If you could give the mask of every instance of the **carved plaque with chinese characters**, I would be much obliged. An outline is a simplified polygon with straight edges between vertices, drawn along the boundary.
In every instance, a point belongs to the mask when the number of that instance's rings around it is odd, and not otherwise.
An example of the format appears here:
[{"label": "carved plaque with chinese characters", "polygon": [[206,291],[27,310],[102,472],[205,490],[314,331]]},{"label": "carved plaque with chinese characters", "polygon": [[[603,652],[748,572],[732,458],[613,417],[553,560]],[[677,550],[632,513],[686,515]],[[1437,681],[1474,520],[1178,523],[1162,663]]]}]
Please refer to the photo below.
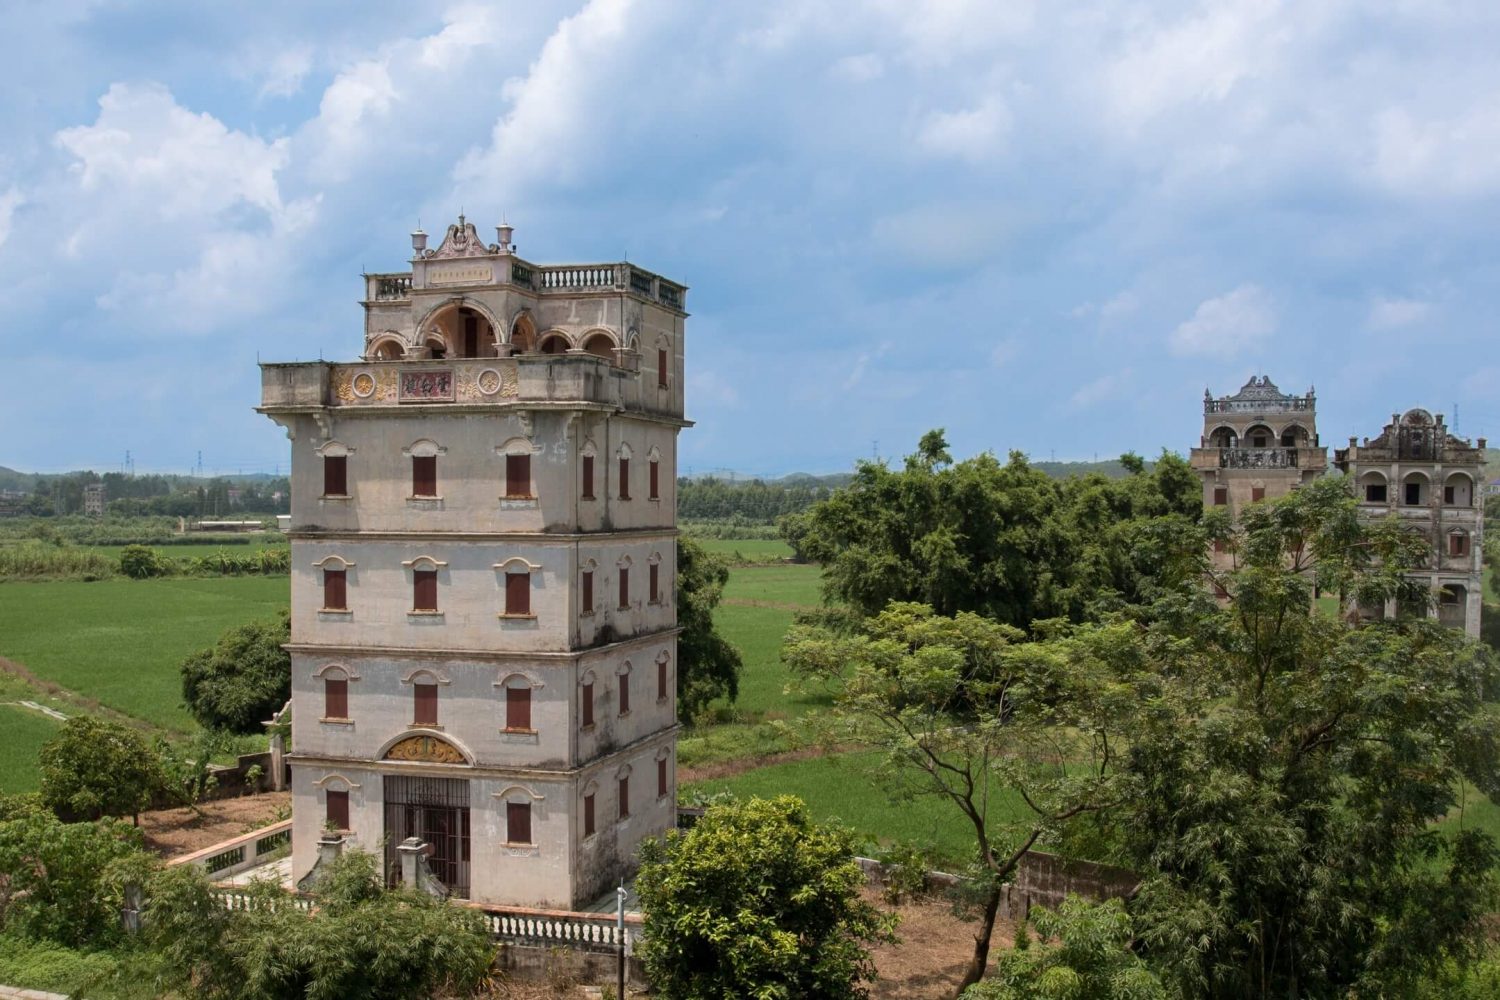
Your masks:
[{"label": "carved plaque with chinese characters", "polygon": [[410,736],[395,743],[387,752],[385,756],[387,760],[458,764],[467,763],[462,755],[450,744],[434,736],[422,734]]},{"label": "carved plaque with chinese characters", "polygon": [[399,391],[399,402],[451,402],[455,399],[453,371],[446,369],[430,370],[404,371],[400,373]]}]

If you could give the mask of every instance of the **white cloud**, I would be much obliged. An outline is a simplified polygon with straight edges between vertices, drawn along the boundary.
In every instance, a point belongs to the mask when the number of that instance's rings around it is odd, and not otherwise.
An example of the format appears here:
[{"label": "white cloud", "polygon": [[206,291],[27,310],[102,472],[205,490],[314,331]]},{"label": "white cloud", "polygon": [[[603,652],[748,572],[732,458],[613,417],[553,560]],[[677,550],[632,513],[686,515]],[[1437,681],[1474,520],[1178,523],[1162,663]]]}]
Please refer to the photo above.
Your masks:
[{"label": "white cloud", "polygon": [[885,73],[885,63],[881,56],[873,52],[843,57],[830,68],[830,76],[853,83],[865,83],[880,78]]},{"label": "white cloud", "polygon": [[1020,354],[1020,345],[1012,339],[1008,339],[996,343],[992,348],[989,354],[989,360],[992,367],[1001,368],[1011,363]]},{"label": "white cloud", "polygon": [[313,65],[313,49],[307,45],[290,45],[279,49],[266,67],[259,95],[263,99],[269,97],[290,97],[299,92]]},{"label": "white cloud", "polygon": [[1367,319],[1367,325],[1374,330],[1387,330],[1403,328],[1422,322],[1429,316],[1432,310],[1431,303],[1413,299],[1378,297],[1371,305]]},{"label": "white cloud", "polygon": [[1192,317],[1179,325],[1170,336],[1170,347],[1175,354],[1228,358],[1239,354],[1247,347],[1256,346],[1274,332],[1276,325],[1275,309],[1270,296],[1255,284],[1244,284],[1221,296],[1209,299],[1199,304]]},{"label": "white cloud", "polygon": [[1130,388],[1134,380],[1133,369],[1126,368],[1099,377],[1081,386],[1070,395],[1069,402],[1070,409],[1077,410],[1085,409],[1120,396]]},{"label": "white cloud", "polygon": [[12,186],[4,194],[0,194],[0,247],[4,246],[10,236],[13,216],[16,209],[26,202],[18,187]]},{"label": "white cloud", "polygon": [[1493,193],[1500,185],[1500,110],[1490,98],[1477,107],[1446,117],[1434,116],[1423,119],[1404,108],[1388,108],[1377,115],[1373,126],[1375,147],[1373,169],[1378,181],[1395,192],[1421,198],[1436,196],[1449,197]]},{"label": "white cloud", "polygon": [[339,74],[323,93],[318,116],[312,127],[319,140],[314,167],[318,174],[326,180],[341,180],[350,175],[373,134],[372,123],[387,113],[398,96],[384,58],[360,61]]},{"label": "white cloud", "polygon": [[982,163],[994,157],[1000,150],[1011,129],[1011,114],[999,97],[991,96],[974,107],[958,111],[930,113],[920,125],[916,139],[918,147],[933,155],[962,159]]},{"label": "white cloud", "polygon": [[470,50],[483,47],[493,42],[498,33],[498,20],[495,7],[476,4],[467,4],[449,9],[444,15],[445,27],[439,32],[420,41],[420,62],[425,66],[436,69],[450,69],[461,65],[467,60]]},{"label": "white cloud", "polygon": [[231,130],[210,114],[196,114],[178,105],[169,91],[161,85],[116,83],[99,100],[100,114],[94,124],[63,129],[56,134],[56,142],[75,159],[70,168],[82,192],[105,194],[112,203],[125,191],[137,199],[149,199],[149,216],[170,221],[218,214],[248,206],[273,217],[283,210],[275,174],[288,163],[287,139],[268,142],[243,132]]}]

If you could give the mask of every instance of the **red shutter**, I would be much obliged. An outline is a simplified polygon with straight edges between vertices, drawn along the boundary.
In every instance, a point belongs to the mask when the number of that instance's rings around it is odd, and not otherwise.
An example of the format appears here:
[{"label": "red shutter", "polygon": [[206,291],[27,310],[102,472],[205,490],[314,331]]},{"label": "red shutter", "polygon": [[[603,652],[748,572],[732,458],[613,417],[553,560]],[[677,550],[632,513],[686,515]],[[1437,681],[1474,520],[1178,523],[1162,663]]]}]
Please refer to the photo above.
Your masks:
[{"label": "red shutter", "polygon": [[413,574],[414,586],[414,610],[423,611],[434,611],[438,610],[437,599],[437,570],[414,570]]},{"label": "red shutter", "polygon": [[618,787],[618,800],[619,818],[624,819],[629,817],[629,777],[619,778]]},{"label": "red shutter", "polygon": [[668,775],[667,760],[664,758],[657,761],[657,774],[658,796],[663,797],[668,794]]},{"label": "red shutter", "polygon": [[329,790],[325,792],[326,798],[326,820],[328,825],[338,830],[350,830],[348,792]]},{"label": "red shutter", "polygon": [[659,565],[654,563],[648,565],[648,600],[652,603],[658,603],[660,599],[658,584],[659,580]]},{"label": "red shutter", "polygon": [[657,676],[658,700],[664,700],[668,698],[668,688],[667,683],[668,677],[667,662],[663,660],[657,663]]},{"label": "red shutter", "polygon": [[413,685],[414,695],[414,723],[420,725],[438,725],[437,685],[432,683],[417,683]]},{"label": "red shutter", "polygon": [[619,460],[619,499],[626,500],[630,499],[629,490],[629,473],[630,459],[621,457]]},{"label": "red shutter", "polygon": [[433,497],[437,495],[436,476],[436,456],[414,456],[412,460],[413,478],[413,495],[420,497]]},{"label": "red shutter", "polygon": [[1228,492],[1227,487],[1215,487],[1214,492],[1214,506],[1227,505],[1228,499]]},{"label": "red shutter", "polygon": [[505,614],[510,615],[530,615],[530,601],[531,581],[530,572],[507,572],[506,577],[506,591]]},{"label": "red shutter", "polygon": [[506,729],[511,730],[518,730],[527,731],[531,730],[531,688],[506,688]]},{"label": "red shutter", "polygon": [[515,844],[532,844],[531,825],[531,807],[529,803],[507,802],[507,842]]},{"label": "red shutter", "polygon": [[630,676],[628,672],[619,675],[619,704],[618,706],[619,714],[624,715],[629,713],[630,709],[630,688],[629,684]]},{"label": "red shutter", "polygon": [[582,459],[582,499],[594,499],[594,457],[586,454]]},{"label": "red shutter", "polygon": [[323,492],[325,496],[342,496],[347,495],[347,458],[343,456],[324,456],[324,487]]},{"label": "red shutter", "polygon": [[627,609],[629,605],[629,567],[619,567],[618,597],[620,609]]},{"label": "red shutter", "polygon": [[346,610],[346,569],[327,569],[323,570],[323,608],[330,610]]},{"label": "red shutter", "polygon": [[658,386],[664,388],[668,386],[668,353],[666,349],[658,349],[657,367],[658,381]]},{"label": "red shutter", "polygon": [[594,575],[592,571],[584,571],[581,576],[581,594],[582,610],[587,613],[594,611],[593,590],[593,579]]},{"label": "red shutter", "polygon": [[506,455],[506,497],[525,498],[531,496],[530,475],[530,455]]},{"label": "red shutter", "polygon": [[1252,502],[1257,502],[1263,500],[1265,496],[1265,489],[1262,487],[1252,487]]},{"label": "red shutter", "polygon": [[584,837],[591,836],[595,833],[595,797],[592,793],[584,796]]},{"label": "red shutter", "polygon": [[649,483],[648,498],[652,500],[659,500],[659,461],[653,460],[648,463]]},{"label": "red shutter", "polygon": [[580,703],[581,707],[581,725],[585,727],[593,725],[594,721],[594,686],[591,682],[581,685]]},{"label": "red shutter", "polygon": [[332,719],[348,719],[348,703],[347,699],[348,681],[344,678],[325,677],[325,700],[324,717]]}]

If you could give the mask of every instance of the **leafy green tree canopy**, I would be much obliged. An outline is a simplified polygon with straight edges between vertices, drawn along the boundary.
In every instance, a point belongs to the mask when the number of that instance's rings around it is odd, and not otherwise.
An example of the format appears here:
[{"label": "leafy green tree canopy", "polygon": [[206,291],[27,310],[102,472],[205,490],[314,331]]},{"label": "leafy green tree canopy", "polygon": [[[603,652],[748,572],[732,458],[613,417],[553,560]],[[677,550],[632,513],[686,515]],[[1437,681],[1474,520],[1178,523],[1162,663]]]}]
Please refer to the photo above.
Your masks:
[{"label": "leafy green tree canopy", "polygon": [[891,922],[860,897],[865,878],[854,858],[855,836],[845,829],[813,823],[799,799],[783,796],[711,806],[691,831],[671,831],[661,840],[643,842],[637,888],[645,913],[645,938],[641,952],[657,995],[666,1000],[706,1000],[727,997],[755,997],[764,1000],[845,1000],[869,995],[863,984],[875,974],[866,946],[891,939]]},{"label": "leafy green tree canopy", "polygon": [[290,695],[290,655],[281,647],[290,641],[290,614],[284,609],[277,619],[250,623],[227,630],[213,647],[190,655],[181,665],[183,697],[191,713],[200,724],[209,729],[225,729],[239,733],[261,733],[263,723],[284,705]]},{"label": "leafy green tree canopy", "polygon": [[158,754],[140,734],[126,726],[88,716],[68,718],[55,736],[40,748],[41,801],[64,818],[95,819],[105,816],[136,816],[149,802],[153,791],[162,785]]},{"label": "leafy green tree canopy", "polygon": [[730,572],[724,561],[689,539],[679,538],[677,542],[677,619],[679,627],[677,677],[679,718],[690,720],[712,701],[721,697],[733,701],[738,695],[738,679],[742,664],[740,653],[714,628],[713,611],[720,601]]},{"label": "leafy green tree canopy", "polygon": [[893,601],[924,603],[944,615],[969,610],[1027,630],[1035,620],[1061,617],[1081,622],[1095,606],[1140,601],[1165,580],[1195,574],[1200,552],[1185,545],[1201,512],[1201,482],[1182,459],[1165,451],[1150,474],[1138,460],[1125,463],[1131,475],[1119,480],[1093,475],[1058,481],[1033,466],[1017,451],[1003,465],[990,453],[953,464],[941,430],[928,432],[900,470],[875,462],[861,462],[851,483],[782,526],[799,555],[824,565],[828,594],[871,616]]}]

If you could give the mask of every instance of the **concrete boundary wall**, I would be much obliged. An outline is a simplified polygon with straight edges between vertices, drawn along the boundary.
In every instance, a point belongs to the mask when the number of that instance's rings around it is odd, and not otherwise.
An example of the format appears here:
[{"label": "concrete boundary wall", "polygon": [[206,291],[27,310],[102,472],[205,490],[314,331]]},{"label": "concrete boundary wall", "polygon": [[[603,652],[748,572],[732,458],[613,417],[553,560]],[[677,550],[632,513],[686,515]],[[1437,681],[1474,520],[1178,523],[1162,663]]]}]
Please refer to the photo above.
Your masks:
[{"label": "concrete boundary wall", "polygon": [[[1127,899],[1141,882],[1140,875],[1120,867],[1068,858],[1044,852],[1028,851],[1021,861],[1015,880],[1004,887],[999,912],[1000,916],[1013,919],[1027,916],[1034,905],[1055,908],[1071,893],[1095,902],[1116,898]],[[962,883],[964,876],[930,870],[926,875],[929,888],[950,888]],[[885,865],[873,859],[856,858],[872,883],[885,883]]]}]

